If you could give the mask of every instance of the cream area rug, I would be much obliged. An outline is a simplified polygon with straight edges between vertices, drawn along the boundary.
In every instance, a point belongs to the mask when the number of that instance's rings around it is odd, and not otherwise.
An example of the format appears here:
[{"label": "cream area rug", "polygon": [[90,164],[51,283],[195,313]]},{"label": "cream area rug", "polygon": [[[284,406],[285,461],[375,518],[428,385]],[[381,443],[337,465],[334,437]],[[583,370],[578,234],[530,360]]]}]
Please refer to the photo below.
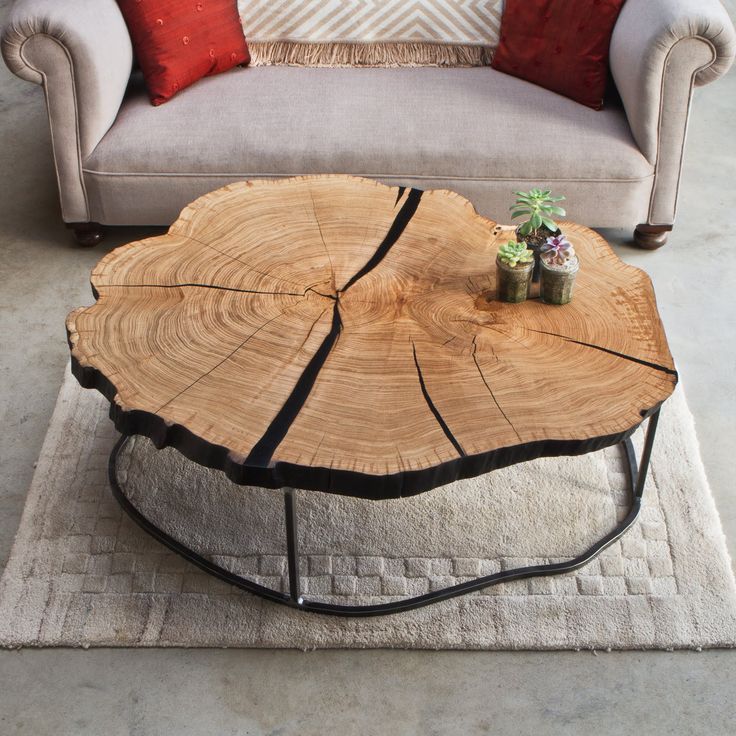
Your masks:
[{"label": "cream area rug", "polygon": [[[736,590],[724,538],[699,455],[692,419],[680,389],[663,408],[642,515],[627,535],[578,573],[508,583],[410,612],[373,618],[347,619],[300,612],[261,599],[216,580],[161,546],[125,516],[109,492],[105,468],[116,434],[107,416],[107,401],[67,376],[46,438],[11,557],[0,585],[0,642],[5,646],[123,646],[488,649],[679,648],[728,647],[736,645]],[[369,501],[299,491],[301,563],[305,594],[311,598],[370,603],[401,595],[414,595],[501,569],[575,556],[613,527],[627,505],[624,467],[618,447],[582,457],[538,460],[403,500]],[[136,439],[120,458],[120,478],[129,497],[164,530],[226,566],[273,588],[285,585],[285,562],[282,492],[234,486],[220,472],[201,469],[171,449],[156,451],[148,440]]]}]

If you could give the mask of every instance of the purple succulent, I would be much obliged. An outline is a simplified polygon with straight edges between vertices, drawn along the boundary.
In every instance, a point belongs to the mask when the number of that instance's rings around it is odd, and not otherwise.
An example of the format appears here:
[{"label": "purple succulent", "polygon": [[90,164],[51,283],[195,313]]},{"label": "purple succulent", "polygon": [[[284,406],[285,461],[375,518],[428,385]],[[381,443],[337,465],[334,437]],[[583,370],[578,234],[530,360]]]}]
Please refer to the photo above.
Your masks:
[{"label": "purple succulent", "polygon": [[562,235],[549,237],[541,247],[541,255],[548,264],[553,265],[563,265],[569,260],[575,256],[575,252],[571,243]]}]

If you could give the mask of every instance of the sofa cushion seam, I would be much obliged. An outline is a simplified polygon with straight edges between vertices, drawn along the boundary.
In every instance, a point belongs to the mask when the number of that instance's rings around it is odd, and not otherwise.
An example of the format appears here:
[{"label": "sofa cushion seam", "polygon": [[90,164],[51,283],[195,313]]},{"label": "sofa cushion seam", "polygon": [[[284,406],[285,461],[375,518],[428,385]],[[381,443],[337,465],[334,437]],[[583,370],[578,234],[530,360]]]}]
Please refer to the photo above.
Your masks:
[{"label": "sofa cushion seam", "polygon": [[[484,182],[542,181],[567,182],[624,183],[643,182],[655,176],[654,172],[639,177],[617,178],[601,178],[567,177],[556,178],[542,177],[471,177],[459,175],[396,174],[378,173],[364,173],[358,174],[354,172],[350,175],[373,178],[415,180],[451,180]],[[118,172],[102,171],[83,168],[83,173],[87,175],[117,178],[133,177],[144,178],[234,178],[238,179],[261,178],[286,178],[300,174],[217,172]]]}]

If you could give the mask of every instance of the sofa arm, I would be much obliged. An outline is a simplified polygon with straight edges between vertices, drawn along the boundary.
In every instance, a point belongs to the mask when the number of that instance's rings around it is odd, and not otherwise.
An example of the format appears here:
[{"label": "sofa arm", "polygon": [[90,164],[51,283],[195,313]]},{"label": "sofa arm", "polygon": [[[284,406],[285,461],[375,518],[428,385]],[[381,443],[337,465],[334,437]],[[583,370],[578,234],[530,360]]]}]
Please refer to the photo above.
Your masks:
[{"label": "sofa arm", "polygon": [[47,103],[54,157],[59,185],[63,217],[66,222],[85,222],[90,219],[82,173],[82,162],[93,150],[115,120],[129,80],[132,64],[132,47],[127,28],[115,0],[15,0],[2,33],[2,53],[8,67],[21,78],[43,85]]},{"label": "sofa arm", "polygon": [[671,225],[674,221],[685,140],[693,86],[706,84],[723,75],[730,68],[736,49],[734,29],[728,14],[718,0],[627,0],[618,19],[611,41],[610,54],[611,70],[625,109],[633,135],[641,151],[655,167],[655,177],[650,204],[648,224]]}]

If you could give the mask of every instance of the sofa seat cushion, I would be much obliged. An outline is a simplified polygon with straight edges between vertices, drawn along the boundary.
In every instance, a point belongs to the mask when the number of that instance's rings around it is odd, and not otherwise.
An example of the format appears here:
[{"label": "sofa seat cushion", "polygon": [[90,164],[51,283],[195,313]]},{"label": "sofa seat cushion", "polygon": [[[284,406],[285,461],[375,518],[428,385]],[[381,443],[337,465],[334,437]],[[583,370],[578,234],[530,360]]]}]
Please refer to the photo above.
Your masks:
[{"label": "sofa seat cushion", "polygon": [[314,173],[344,173],[378,176],[537,179],[630,179],[651,176],[652,168],[634,144],[624,113],[617,107],[597,112],[531,84],[487,68],[345,69],[264,67],[234,70],[199,82],[159,108],[152,108],[143,92],[136,89],[124,102],[116,121],[84,165],[87,170],[121,173],[235,174],[241,177]]},{"label": "sofa seat cushion", "polygon": [[196,83],[159,108],[150,106],[143,88],[131,89],[113,126],[84,163],[85,187],[93,218],[106,224],[169,224],[192,199],[235,180],[319,173],[343,173],[373,177],[390,184],[453,189],[470,199],[479,211],[496,219],[507,217],[513,189],[543,186],[567,195],[569,218],[594,226],[634,225],[645,217],[654,170],[634,144],[624,113],[613,104],[600,113],[522,80],[485,68],[318,69],[286,67],[260,67],[234,70]]}]

